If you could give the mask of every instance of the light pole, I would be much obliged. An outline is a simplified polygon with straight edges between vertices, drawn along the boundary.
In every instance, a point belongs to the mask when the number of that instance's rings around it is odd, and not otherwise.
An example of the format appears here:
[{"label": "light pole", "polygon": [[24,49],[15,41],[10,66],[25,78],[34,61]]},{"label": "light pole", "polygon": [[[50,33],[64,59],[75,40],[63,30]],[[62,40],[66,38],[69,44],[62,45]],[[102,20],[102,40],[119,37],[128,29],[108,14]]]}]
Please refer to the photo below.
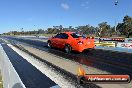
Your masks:
[{"label": "light pole", "polygon": [[[115,19],[115,32],[117,32],[116,28],[117,26],[116,17]],[[118,5],[118,1],[116,0],[114,4],[115,4],[116,7]]]},{"label": "light pole", "polygon": [[21,28],[21,32],[23,36],[23,31],[24,33],[23,29],[24,28]]}]

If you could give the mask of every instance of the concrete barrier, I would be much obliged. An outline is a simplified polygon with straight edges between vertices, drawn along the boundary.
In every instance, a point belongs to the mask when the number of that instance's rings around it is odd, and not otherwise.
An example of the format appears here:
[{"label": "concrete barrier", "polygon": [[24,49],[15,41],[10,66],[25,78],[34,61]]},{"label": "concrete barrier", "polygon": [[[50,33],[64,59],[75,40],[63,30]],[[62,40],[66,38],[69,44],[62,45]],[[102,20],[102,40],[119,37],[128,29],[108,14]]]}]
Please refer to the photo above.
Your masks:
[{"label": "concrete barrier", "polygon": [[0,43],[0,66],[2,77],[3,83],[3,87],[6,88],[26,88],[22,81],[21,80],[19,76],[13,66],[5,52],[2,47]]}]

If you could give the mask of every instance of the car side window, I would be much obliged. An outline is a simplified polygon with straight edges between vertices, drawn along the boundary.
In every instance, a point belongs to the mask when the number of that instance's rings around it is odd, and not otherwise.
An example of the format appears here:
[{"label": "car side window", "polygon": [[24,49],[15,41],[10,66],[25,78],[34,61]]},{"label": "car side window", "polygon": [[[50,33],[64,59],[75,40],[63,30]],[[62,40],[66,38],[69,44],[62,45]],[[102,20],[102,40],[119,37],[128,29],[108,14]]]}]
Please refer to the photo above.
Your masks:
[{"label": "car side window", "polygon": [[79,38],[79,36],[75,33],[74,33],[70,35],[74,38]]},{"label": "car side window", "polygon": [[81,35],[79,34],[74,33],[70,35],[74,38],[80,38],[78,37],[87,38],[83,35]]},{"label": "car side window", "polygon": [[54,38],[59,38],[64,39],[68,39],[68,35],[64,33],[59,33],[61,34],[57,34]]},{"label": "car side window", "polygon": [[61,34],[61,38],[64,39],[68,39],[68,34],[62,33]]},{"label": "car side window", "polygon": [[61,38],[61,34],[57,34],[54,38]]}]

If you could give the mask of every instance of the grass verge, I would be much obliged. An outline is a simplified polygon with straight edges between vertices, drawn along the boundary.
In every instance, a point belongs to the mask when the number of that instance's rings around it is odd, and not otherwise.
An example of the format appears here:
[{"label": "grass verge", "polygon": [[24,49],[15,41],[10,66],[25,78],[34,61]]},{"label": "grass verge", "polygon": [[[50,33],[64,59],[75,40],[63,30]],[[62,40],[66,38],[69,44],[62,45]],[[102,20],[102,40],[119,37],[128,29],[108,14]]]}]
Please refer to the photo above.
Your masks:
[{"label": "grass verge", "polygon": [[0,88],[3,88],[3,85],[1,73],[0,74]]}]

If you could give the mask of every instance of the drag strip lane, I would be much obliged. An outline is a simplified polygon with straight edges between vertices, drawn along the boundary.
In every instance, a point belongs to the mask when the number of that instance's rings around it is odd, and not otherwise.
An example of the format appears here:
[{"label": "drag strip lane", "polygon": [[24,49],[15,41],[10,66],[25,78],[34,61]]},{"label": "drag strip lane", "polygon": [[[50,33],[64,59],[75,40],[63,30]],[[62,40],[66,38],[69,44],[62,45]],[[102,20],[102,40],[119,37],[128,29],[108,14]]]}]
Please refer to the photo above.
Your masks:
[{"label": "drag strip lane", "polygon": [[[46,42],[42,42],[34,40],[23,39],[8,37],[10,39],[16,40],[22,42],[29,44],[31,45],[29,46],[36,48],[40,50],[45,51],[58,56],[70,59],[72,59],[72,60],[80,63],[83,64],[97,68],[116,74],[127,74],[132,75],[132,71],[131,70],[132,66],[131,61],[132,54],[120,53],[116,52],[108,51],[107,52],[103,50],[95,50],[88,52],[80,54],[73,54],[75,53],[70,54],[66,54],[63,52],[59,50],[51,49],[46,48],[47,45]],[[120,58],[119,56],[120,54]],[[123,57],[125,58],[122,58]]]},{"label": "drag strip lane", "polygon": [[53,86],[58,85],[56,83],[51,80],[46,76],[43,74],[32,65],[24,59],[13,50],[8,46],[6,44],[2,44],[2,46],[4,50],[9,58],[14,67],[21,79],[24,84],[27,88],[49,88]]}]

